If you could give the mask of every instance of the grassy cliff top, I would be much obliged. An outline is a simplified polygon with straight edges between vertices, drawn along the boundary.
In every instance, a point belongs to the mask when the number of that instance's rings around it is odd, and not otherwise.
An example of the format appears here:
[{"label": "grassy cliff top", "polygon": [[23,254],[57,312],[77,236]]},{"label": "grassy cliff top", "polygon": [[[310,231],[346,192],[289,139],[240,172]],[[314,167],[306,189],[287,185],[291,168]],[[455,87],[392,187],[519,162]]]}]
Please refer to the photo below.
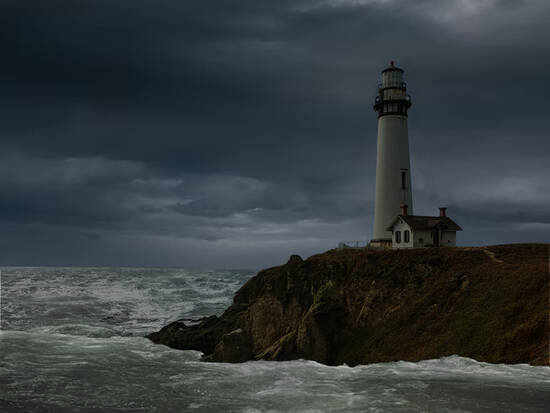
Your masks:
[{"label": "grassy cliff top", "polygon": [[[180,348],[196,348],[209,355],[206,359],[220,361],[241,361],[258,358],[277,360],[304,358],[330,364],[346,363],[350,365],[399,360],[417,360],[435,358],[454,354],[494,363],[514,363],[549,364],[549,244],[512,244],[483,247],[455,247],[391,250],[354,249],[329,251],[304,260],[294,255],[286,264],[264,270],[250,280],[236,293],[233,304],[220,318],[214,317],[203,325],[167,330],[158,332],[155,340]],[[207,333],[209,346],[197,347],[197,338]],[[184,337],[194,337],[193,345]],[[170,334],[180,334],[177,341]]]}]

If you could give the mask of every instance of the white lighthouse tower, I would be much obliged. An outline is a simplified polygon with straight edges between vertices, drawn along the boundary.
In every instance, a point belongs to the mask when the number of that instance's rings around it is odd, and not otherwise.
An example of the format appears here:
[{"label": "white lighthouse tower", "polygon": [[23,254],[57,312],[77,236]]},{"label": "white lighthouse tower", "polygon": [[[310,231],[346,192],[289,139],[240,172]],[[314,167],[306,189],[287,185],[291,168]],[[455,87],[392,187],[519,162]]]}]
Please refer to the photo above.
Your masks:
[{"label": "white lighthouse tower", "polygon": [[403,204],[408,206],[409,215],[413,213],[407,119],[407,112],[411,105],[411,98],[406,92],[406,84],[403,80],[403,70],[395,66],[393,60],[388,67],[382,71],[382,82],[379,86],[379,94],[376,98],[374,108],[378,115],[378,131],[375,204],[374,215],[374,230],[371,245],[382,247],[391,247],[392,237],[392,232],[387,230],[388,225],[400,212],[400,206]]}]

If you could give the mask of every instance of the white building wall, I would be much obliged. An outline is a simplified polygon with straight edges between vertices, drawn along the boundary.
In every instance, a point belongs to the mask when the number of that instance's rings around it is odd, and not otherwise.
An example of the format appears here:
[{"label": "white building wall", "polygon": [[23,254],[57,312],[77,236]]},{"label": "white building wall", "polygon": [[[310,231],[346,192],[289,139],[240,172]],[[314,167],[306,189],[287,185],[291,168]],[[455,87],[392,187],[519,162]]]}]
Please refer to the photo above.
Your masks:
[{"label": "white building wall", "polygon": [[456,246],[456,232],[454,231],[442,231],[441,234],[441,241],[440,245],[443,246]]},{"label": "white building wall", "polygon": [[[413,215],[409,150],[407,122],[407,117],[398,115],[386,115],[379,118],[378,128],[377,156],[375,202],[375,217],[373,239],[391,239],[393,234],[385,229],[399,213],[401,204],[407,204],[409,214]],[[404,169],[406,173],[406,189],[402,190],[401,173]]]},{"label": "white building wall", "polygon": [[[413,248],[414,244],[413,234],[408,224],[401,219],[399,219],[395,224],[393,228],[392,241],[392,248],[396,249],[399,248]],[[401,242],[399,243],[396,242],[396,232],[400,230],[401,238]],[[404,235],[405,231],[409,231],[409,242],[405,242],[405,237]]]},{"label": "white building wall", "polygon": [[413,236],[414,242],[414,246],[417,247],[423,247],[427,245],[429,245],[433,243],[433,239],[431,237],[431,230],[414,230]]},{"label": "white building wall", "polygon": [[[432,230],[412,230],[404,220],[398,219],[393,226],[392,239],[392,249],[407,248],[418,248],[428,246],[433,246],[433,242],[434,242]],[[440,230],[440,242],[439,246],[456,246],[456,231],[448,231]],[[405,242],[404,232],[408,230],[410,234],[409,242]],[[396,233],[399,231],[401,235],[400,243],[396,243]]]}]

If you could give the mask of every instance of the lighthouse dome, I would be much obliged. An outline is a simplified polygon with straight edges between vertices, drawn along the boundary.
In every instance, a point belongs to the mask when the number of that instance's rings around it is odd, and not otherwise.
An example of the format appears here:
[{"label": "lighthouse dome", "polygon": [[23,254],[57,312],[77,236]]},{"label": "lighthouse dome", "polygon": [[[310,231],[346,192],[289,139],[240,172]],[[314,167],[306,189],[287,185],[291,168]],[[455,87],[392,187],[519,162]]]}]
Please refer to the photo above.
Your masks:
[{"label": "lighthouse dome", "polygon": [[395,66],[395,62],[392,60],[387,68],[383,69],[382,72],[383,73],[387,72],[388,71],[396,71],[403,72],[403,69],[399,68],[400,67]]}]

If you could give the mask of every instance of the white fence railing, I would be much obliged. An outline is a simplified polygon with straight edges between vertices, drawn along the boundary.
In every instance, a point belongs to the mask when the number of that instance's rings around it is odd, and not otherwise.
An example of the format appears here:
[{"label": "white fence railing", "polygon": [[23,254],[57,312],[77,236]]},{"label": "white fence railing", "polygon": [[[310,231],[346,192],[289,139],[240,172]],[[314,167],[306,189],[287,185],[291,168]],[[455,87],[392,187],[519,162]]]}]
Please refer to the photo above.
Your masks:
[{"label": "white fence railing", "polygon": [[337,249],[340,250],[349,249],[353,249],[366,248],[369,242],[365,241],[343,241],[338,243],[338,245]]}]

